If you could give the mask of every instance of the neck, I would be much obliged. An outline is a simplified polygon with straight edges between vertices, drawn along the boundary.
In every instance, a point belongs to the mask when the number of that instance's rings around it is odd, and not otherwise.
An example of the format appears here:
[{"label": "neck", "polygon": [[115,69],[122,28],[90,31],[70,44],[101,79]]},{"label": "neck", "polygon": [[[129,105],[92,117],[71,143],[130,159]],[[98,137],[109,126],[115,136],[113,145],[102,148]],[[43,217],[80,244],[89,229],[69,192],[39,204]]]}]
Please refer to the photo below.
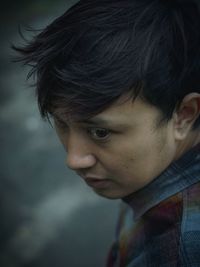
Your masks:
[{"label": "neck", "polygon": [[179,143],[178,142],[177,148],[177,152],[175,158],[176,161],[179,158],[188,151],[194,147],[198,144],[200,143],[200,136],[199,129],[198,129],[194,131],[192,131],[190,132],[186,139],[185,139]]}]

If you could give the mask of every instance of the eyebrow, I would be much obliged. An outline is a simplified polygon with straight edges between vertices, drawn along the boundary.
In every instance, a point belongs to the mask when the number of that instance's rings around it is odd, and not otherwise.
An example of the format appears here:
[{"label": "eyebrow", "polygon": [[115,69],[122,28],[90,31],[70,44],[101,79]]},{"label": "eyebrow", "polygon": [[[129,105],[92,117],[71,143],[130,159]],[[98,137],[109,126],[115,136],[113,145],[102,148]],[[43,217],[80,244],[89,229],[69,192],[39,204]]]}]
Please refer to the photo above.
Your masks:
[{"label": "eyebrow", "polygon": [[[94,126],[111,127],[121,127],[125,128],[128,126],[125,123],[119,122],[116,121],[116,122],[109,119],[98,117],[93,117],[95,118],[86,119],[82,119],[75,121],[78,123],[80,123]],[[56,115],[52,116],[59,122],[59,121],[64,124],[68,124],[66,123],[68,122],[61,118]]]},{"label": "eyebrow", "polygon": [[100,118],[93,118],[89,119],[79,121],[87,124],[98,125],[104,124],[105,125],[110,125],[110,122],[107,120]]},{"label": "eyebrow", "polygon": [[83,123],[95,126],[99,126],[112,127],[127,127],[125,123],[114,121],[111,120],[98,117],[94,117],[96,118],[93,118],[85,120],[81,120],[80,123]]}]

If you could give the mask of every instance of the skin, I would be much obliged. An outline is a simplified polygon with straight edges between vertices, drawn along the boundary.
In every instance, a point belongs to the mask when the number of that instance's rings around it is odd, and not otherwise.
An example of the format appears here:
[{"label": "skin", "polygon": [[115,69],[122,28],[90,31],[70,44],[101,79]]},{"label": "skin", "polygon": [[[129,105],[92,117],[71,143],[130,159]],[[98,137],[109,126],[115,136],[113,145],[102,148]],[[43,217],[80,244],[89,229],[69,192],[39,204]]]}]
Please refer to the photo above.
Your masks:
[{"label": "skin", "polygon": [[158,125],[158,122],[161,117],[161,112],[155,107],[138,98],[134,102],[130,100],[123,101],[123,97],[116,102],[106,110],[87,121],[69,121],[66,117],[57,115],[54,117],[56,130],[60,140],[67,152],[66,164],[72,169],[87,182],[91,182],[90,177],[95,182],[89,184],[97,194],[110,199],[122,198],[144,187],[154,179],[171,164],[175,160],[200,141],[199,131],[191,131],[191,127],[198,116],[200,111],[200,96],[197,94],[185,102],[168,122]]}]

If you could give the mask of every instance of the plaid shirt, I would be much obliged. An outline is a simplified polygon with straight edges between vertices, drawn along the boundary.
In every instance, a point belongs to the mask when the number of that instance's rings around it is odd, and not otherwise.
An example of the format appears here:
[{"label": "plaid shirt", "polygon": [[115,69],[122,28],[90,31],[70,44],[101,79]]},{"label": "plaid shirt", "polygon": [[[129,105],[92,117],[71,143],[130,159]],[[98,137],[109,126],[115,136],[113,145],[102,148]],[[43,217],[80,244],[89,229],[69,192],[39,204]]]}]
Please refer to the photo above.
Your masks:
[{"label": "plaid shirt", "polygon": [[180,159],[169,166],[163,173],[147,186],[135,193],[123,199],[122,206],[116,233],[116,240],[111,248],[107,263],[107,267],[177,267],[200,267],[200,145],[198,145],[188,152]]}]

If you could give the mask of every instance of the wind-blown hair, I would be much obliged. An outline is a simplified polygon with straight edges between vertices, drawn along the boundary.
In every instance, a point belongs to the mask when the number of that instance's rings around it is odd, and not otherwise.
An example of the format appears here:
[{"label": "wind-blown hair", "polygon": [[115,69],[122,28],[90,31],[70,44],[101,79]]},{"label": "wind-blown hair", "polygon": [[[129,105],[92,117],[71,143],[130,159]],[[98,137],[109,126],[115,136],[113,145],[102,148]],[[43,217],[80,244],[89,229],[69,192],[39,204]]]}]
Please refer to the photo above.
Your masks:
[{"label": "wind-blown hair", "polygon": [[[60,107],[68,114],[86,118],[94,116],[108,107],[121,96],[128,94],[134,99],[138,96],[156,107],[162,112],[164,121],[170,119],[174,111],[178,106],[185,95],[192,92],[200,93],[200,13],[196,1],[160,0],[81,0],[61,16],[54,21],[23,47],[14,47],[21,55],[20,60],[32,67],[27,77],[36,74],[36,89],[41,116],[46,117]],[[200,118],[197,119],[194,127],[200,126]]]}]

